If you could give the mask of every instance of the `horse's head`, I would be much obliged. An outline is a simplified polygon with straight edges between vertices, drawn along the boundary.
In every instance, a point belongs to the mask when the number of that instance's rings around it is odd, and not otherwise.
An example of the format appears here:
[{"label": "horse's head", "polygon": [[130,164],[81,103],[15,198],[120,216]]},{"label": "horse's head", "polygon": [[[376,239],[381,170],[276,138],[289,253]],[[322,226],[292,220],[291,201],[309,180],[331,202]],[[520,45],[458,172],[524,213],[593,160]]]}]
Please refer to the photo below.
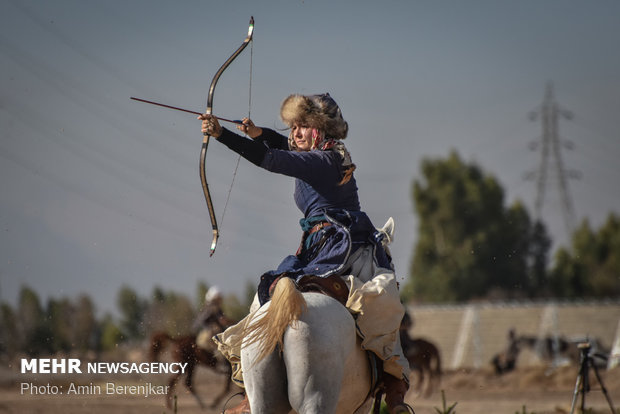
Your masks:
[{"label": "horse's head", "polygon": [[391,216],[386,222],[382,228],[376,230],[383,235],[382,240],[382,244],[385,249],[388,245],[391,244],[394,239],[395,225],[394,221]]}]

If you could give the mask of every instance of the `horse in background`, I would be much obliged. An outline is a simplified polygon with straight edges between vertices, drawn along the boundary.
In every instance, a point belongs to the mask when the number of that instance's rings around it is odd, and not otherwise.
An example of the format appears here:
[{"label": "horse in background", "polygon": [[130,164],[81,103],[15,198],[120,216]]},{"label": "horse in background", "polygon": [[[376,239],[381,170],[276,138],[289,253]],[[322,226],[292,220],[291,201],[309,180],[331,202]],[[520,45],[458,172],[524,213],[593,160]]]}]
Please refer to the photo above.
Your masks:
[{"label": "horse in background", "polygon": [[513,371],[516,367],[518,358],[522,350],[529,349],[542,361],[550,364],[557,365],[560,358],[569,351],[570,345],[564,338],[557,336],[556,337],[548,336],[540,338],[536,336],[526,335],[517,336],[514,329],[510,329],[508,333],[507,346],[505,350],[494,355],[491,361],[497,375],[501,375]]},{"label": "horse in background", "polygon": [[581,361],[581,355],[578,344],[589,343],[591,347],[591,353],[594,355],[601,355],[602,358],[595,359],[595,363],[601,367],[606,367],[605,357],[609,354],[609,350],[605,349],[600,343],[597,338],[589,338],[589,336],[569,338],[557,335],[548,335],[544,337],[523,336],[519,337],[519,343],[535,352],[539,359],[554,366],[569,364],[573,364],[578,365]]},{"label": "horse in background", "polygon": [[514,329],[510,329],[508,335],[508,347],[503,351],[494,355],[491,361],[497,375],[500,375],[511,371],[515,369],[518,357],[523,345],[530,339],[517,338]]},{"label": "horse in background", "polygon": [[[605,354],[606,350],[602,347],[596,337],[591,339],[587,337],[570,339],[557,335],[549,335],[542,337],[530,335],[523,335],[517,336],[514,329],[510,329],[508,335],[508,344],[505,350],[495,355],[491,361],[495,369],[495,373],[499,375],[515,370],[518,357],[521,351],[525,349],[529,349],[535,354],[540,361],[555,367],[566,364],[580,364],[580,353],[577,345],[583,342],[587,342],[591,344],[593,349],[601,354]],[[605,365],[601,358],[597,363],[603,366]]]},{"label": "horse in background", "polygon": [[193,383],[193,378],[195,367],[202,365],[215,371],[226,375],[226,384],[224,389],[214,400],[209,407],[215,408],[228,393],[231,387],[231,381],[230,379],[232,371],[230,365],[225,361],[221,364],[223,371],[218,370],[219,361],[215,354],[196,345],[196,335],[188,335],[177,337],[172,337],[164,332],[156,332],[151,336],[150,343],[150,361],[157,362],[161,353],[167,344],[172,344],[172,357],[177,362],[187,364],[184,373],[180,372],[172,376],[168,383],[168,392],[166,395],[166,404],[169,409],[172,409],[172,402],[176,385],[180,378],[185,374],[185,386],[195,398],[202,410],[206,407],[194,388]]},{"label": "horse in background", "polygon": [[415,383],[412,383],[413,388],[417,389],[420,394],[426,397],[430,396],[439,385],[442,373],[440,353],[437,347],[431,342],[421,338],[411,338],[408,333],[413,325],[413,321],[408,313],[405,314],[401,323],[400,336],[401,344],[404,355],[409,362],[412,373],[415,373],[417,377]]}]

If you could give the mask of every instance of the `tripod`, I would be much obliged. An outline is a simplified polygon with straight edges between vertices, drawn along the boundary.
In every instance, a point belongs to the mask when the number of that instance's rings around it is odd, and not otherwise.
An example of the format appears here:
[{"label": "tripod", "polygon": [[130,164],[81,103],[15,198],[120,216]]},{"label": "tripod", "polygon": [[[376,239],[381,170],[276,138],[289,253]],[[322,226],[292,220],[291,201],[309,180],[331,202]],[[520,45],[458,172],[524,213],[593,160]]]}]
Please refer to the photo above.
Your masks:
[{"label": "tripod", "polygon": [[[599,374],[598,369],[590,353],[591,347],[590,343],[586,342],[578,345],[580,352],[581,360],[579,372],[577,378],[572,401],[570,414],[573,414],[575,407],[578,393],[581,393],[581,413],[584,413],[585,405],[586,393],[590,391],[589,368],[592,367],[602,391],[609,405],[612,414],[616,413],[611,400]],[[595,356],[607,360],[606,356],[595,352]]]}]

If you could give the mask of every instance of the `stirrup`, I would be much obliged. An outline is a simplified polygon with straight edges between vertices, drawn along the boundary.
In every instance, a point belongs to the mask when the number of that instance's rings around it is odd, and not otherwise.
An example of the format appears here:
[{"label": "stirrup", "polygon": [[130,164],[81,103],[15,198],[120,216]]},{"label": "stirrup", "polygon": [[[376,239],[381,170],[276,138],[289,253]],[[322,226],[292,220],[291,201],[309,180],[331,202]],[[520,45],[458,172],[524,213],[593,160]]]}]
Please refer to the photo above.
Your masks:
[{"label": "stirrup", "polygon": [[224,404],[221,414],[225,414],[229,412],[227,406],[231,400],[233,398],[239,395],[245,396],[244,397],[244,399],[237,405],[229,409],[234,410],[235,410],[240,413],[250,413],[249,403],[246,410],[243,410],[247,407],[243,407],[247,400],[247,396],[244,391],[234,394],[228,398]]}]

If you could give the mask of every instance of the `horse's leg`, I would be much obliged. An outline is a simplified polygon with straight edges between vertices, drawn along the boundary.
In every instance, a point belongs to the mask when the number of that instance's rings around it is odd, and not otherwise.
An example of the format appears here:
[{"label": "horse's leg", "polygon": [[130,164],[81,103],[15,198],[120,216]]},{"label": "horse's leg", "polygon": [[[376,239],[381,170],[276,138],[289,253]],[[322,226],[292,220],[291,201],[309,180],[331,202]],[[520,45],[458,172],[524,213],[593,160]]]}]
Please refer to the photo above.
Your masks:
[{"label": "horse's leg", "polygon": [[429,348],[427,352],[428,358],[428,371],[429,381],[425,396],[430,396],[439,384],[440,368],[440,364],[438,352],[436,347],[432,343],[428,343]]},{"label": "horse's leg", "polygon": [[172,409],[172,401],[176,384],[181,374],[182,373],[177,373],[170,378],[168,385],[168,391],[166,395],[166,404],[169,409]]},{"label": "horse's leg", "polygon": [[193,364],[188,364],[186,370],[185,385],[186,387],[191,393],[194,397],[198,403],[202,410],[205,406],[201,399],[195,390],[193,386],[193,376],[195,365]]},{"label": "horse's leg", "polygon": [[422,395],[423,385],[423,380],[424,378],[422,366],[420,362],[417,357],[414,357],[410,363],[411,371],[411,386],[410,388],[413,392],[414,397],[418,397],[418,396]]},{"label": "horse's leg", "polygon": [[422,387],[421,391],[423,396],[428,397],[432,388],[432,383],[431,385],[432,377],[432,372],[429,358],[423,358],[424,364],[421,369],[422,375]]},{"label": "horse's leg", "polygon": [[[194,355],[191,360],[196,361],[197,366],[201,365],[201,364],[219,374],[223,372],[218,370],[218,360],[212,351],[197,347],[197,346],[193,347]],[[226,395],[230,389],[232,369],[229,363],[225,363],[227,379],[225,389],[217,396],[215,398],[210,405],[210,408],[215,408]],[[198,394],[194,394],[196,398]]]},{"label": "horse's leg", "polygon": [[441,374],[442,376],[441,367],[441,359],[439,353],[439,351],[434,346],[434,359],[435,363],[433,369],[433,387],[432,391],[433,391],[439,387],[441,382]]},{"label": "horse's leg", "polygon": [[241,358],[243,366],[243,377],[245,388],[250,404],[252,414],[281,413],[286,413],[290,411],[291,407],[288,400],[286,370],[277,350],[263,359],[259,363],[254,363],[253,356],[258,354],[258,344],[252,344],[243,347],[241,351]]},{"label": "horse's leg", "polygon": [[[344,356],[335,349],[331,350],[322,343],[322,337],[308,333],[310,329],[307,324],[298,323],[298,327],[285,333],[285,351],[283,355],[287,369],[289,384],[289,397],[291,405],[299,414],[327,414],[335,412],[342,383]],[[314,338],[312,342],[306,341],[308,337]]]},{"label": "horse's leg", "polygon": [[333,299],[317,294],[305,294],[308,304],[308,311],[301,315],[300,321],[285,333],[285,345],[283,355],[287,371],[289,398],[292,407],[300,414],[328,414],[336,412],[342,388],[345,371],[344,367],[347,360],[356,349],[356,340],[355,325],[353,319],[346,309]]},{"label": "horse's leg", "polygon": [[[229,393],[231,386],[232,382],[230,379],[232,374],[232,370],[230,366],[230,364],[226,364],[228,368],[228,369],[225,375],[226,380],[226,384],[224,389],[214,400],[211,404],[211,408],[213,408],[217,407],[222,399]],[[214,367],[214,371],[218,368]]]}]

